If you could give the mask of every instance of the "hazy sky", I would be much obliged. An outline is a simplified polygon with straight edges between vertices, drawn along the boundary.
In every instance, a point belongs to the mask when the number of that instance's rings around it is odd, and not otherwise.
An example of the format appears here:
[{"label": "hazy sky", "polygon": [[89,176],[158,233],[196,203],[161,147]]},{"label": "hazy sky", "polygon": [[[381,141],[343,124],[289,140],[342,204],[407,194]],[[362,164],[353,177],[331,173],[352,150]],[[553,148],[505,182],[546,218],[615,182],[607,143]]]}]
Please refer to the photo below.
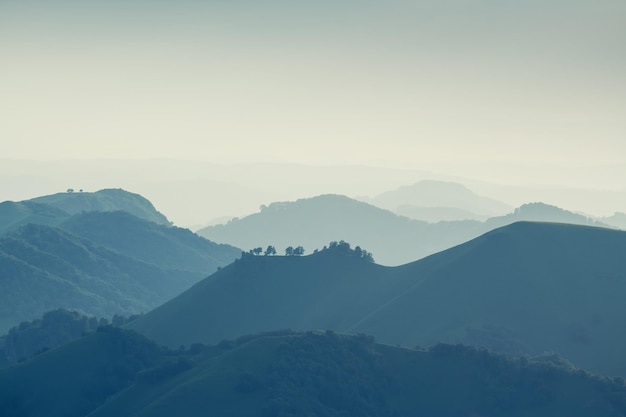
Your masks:
[{"label": "hazy sky", "polygon": [[622,0],[489,0],[375,1],[221,0],[193,1],[101,0],[52,1],[2,0],[0,4],[0,156],[7,158],[181,158],[228,162],[365,163],[431,169],[469,175],[487,166],[539,166],[571,167],[626,163],[626,2]]}]

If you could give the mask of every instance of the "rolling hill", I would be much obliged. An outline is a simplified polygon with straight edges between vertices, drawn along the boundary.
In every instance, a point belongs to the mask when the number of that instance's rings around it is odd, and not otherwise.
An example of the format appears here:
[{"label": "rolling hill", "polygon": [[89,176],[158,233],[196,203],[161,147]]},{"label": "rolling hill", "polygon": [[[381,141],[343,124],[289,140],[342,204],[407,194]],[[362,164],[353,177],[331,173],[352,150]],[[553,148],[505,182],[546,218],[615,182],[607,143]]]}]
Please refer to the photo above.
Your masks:
[{"label": "rolling hill", "polygon": [[95,192],[69,192],[43,196],[19,202],[7,201],[0,203],[0,235],[5,234],[29,223],[57,226],[73,215],[88,212],[103,212],[124,211],[144,220],[167,226],[172,225],[164,215],[157,211],[151,203],[142,196],[119,189],[105,189]]},{"label": "rolling hill", "polygon": [[150,201],[138,194],[131,193],[121,189],[103,189],[96,192],[70,192],[60,193],[34,198],[29,201],[55,207],[67,213],[72,214],[97,211],[103,212],[112,211],[124,211],[130,213],[139,218],[163,225],[171,225],[169,221],[163,214],[156,210]]},{"label": "rolling hill", "polygon": [[50,310],[64,308],[102,317],[109,317],[115,314],[129,315],[148,311],[185,290],[220,267],[232,262],[242,251],[226,245],[217,245],[198,236],[187,230],[164,226],[142,220],[123,212],[99,213],[82,213],[71,217],[62,226],[68,230],[42,225],[28,224],[0,239],[0,332],[22,321],[31,320]]},{"label": "rolling hill", "polygon": [[223,244],[217,244],[199,236],[187,229],[158,224],[138,218],[127,212],[121,211],[111,212],[86,212],[72,216],[59,224],[60,228],[80,237],[117,252],[163,268],[176,269],[197,273],[199,278],[203,278],[213,272],[219,267],[229,264],[240,255],[241,250],[232,246]]},{"label": "rolling hill", "polygon": [[368,336],[348,336],[326,332],[300,334],[287,332],[252,336],[210,347],[196,345],[188,350],[167,351],[133,333],[102,327],[99,331],[60,348],[46,352],[20,365],[0,371],[0,414],[4,416],[91,417],[162,417],[176,415],[191,417],[211,415],[230,416],[349,416],[406,417],[418,415],[461,417],[476,415],[534,417],[565,415],[572,417],[616,417],[626,413],[626,387],[621,379],[611,380],[590,375],[572,368],[554,356],[532,359],[517,359],[462,346],[438,345],[429,350],[410,349],[377,344]]},{"label": "rolling hill", "polygon": [[19,202],[5,201],[0,204],[0,236],[27,224],[31,223],[49,225],[57,225],[66,219],[70,216],[67,212],[49,205],[27,201]]},{"label": "rolling hill", "polygon": [[130,324],[131,328],[169,346],[199,342],[214,342],[239,335],[284,328],[303,330],[320,328],[371,334],[384,343],[427,346],[440,342],[475,344],[514,354],[537,354],[547,351],[559,352],[578,366],[611,375],[626,375],[626,360],[622,353],[626,348],[626,308],[621,295],[626,292],[626,233],[609,229],[561,224],[520,222],[492,231],[474,240],[421,260],[398,267],[382,267],[355,256],[353,251],[324,250],[306,257],[283,257],[247,256],[197,284],[189,290]]},{"label": "rolling hill", "polygon": [[0,204],[0,333],[23,321],[31,320],[50,310],[61,308],[77,310],[86,314],[108,317],[114,314],[128,315],[148,311],[181,292],[219,268],[232,262],[242,251],[229,245],[216,244],[185,229],[174,227],[144,197],[122,190],[108,189],[92,193],[63,193],[41,197],[16,203],[8,201]]}]

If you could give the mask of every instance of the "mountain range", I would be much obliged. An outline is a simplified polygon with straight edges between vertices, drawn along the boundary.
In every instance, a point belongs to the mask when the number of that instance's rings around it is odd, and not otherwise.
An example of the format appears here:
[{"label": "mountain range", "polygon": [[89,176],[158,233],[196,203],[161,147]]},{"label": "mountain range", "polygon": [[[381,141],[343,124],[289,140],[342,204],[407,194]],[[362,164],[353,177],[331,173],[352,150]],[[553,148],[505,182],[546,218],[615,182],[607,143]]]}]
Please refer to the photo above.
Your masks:
[{"label": "mountain range", "polygon": [[343,243],[304,257],[245,256],[167,303],[136,320],[128,326],[158,342],[174,347],[195,342],[213,343],[243,334],[286,328],[298,330],[329,329],[343,332],[372,334],[383,343],[427,346],[440,342],[472,344],[514,354],[537,354],[547,351],[558,352],[580,367],[610,375],[626,375],[626,361],[621,353],[626,349],[626,338],[622,332],[626,308],[620,297],[626,290],[626,261],[622,255],[626,249],[626,232],[602,228],[551,223],[519,222],[487,233],[466,243],[418,261],[397,267],[386,267],[372,263],[357,255]]},{"label": "mountain range", "polygon": [[340,195],[321,195],[292,202],[278,202],[262,207],[260,212],[238,219],[234,219],[223,225],[216,225],[197,230],[198,234],[211,240],[247,249],[272,245],[282,251],[285,247],[300,245],[310,252],[333,240],[343,240],[362,245],[372,252],[377,261],[386,265],[399,265],[413,261],[460,244],[498,227],[518,221],[544,221],[610,227],[585,216],[542,203],[525,204],[508,215],[491,218],[483,222],[471,220],[431,223],[407,218],[375,206]]}]

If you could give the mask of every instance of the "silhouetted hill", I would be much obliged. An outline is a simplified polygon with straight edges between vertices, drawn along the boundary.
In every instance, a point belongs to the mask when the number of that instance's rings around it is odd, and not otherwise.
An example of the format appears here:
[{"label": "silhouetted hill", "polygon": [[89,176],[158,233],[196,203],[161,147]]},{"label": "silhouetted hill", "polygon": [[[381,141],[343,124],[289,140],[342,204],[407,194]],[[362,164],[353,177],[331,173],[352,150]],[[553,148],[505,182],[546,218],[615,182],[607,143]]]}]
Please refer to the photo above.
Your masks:
[{"label": "silhouetted hill", "polygon": [[[392,191],[388,191],[366,201],[376,206],[396,212],[401,208],[404,216],[411,213],[415,214],[428,208],[440,208],[448,210],[461,210],[455,213],[464,216],[451,219],[439,219],[443,220],[460,220],[480,218],[485,218],[506,213],[512,210],[510,206],[494,199],[478,195],[460,183],[429,180],[423,180],[409,186],[404,186]],[[465,217],[464,213],[470,213],[473,217]]]},{"label": "silhouetted hill", "polygon": [[376,265],[353,257],[325,251],[304,257],[246,257],[220,271],[164,305],[145,315],[128,326],[170,347],[195,342],[214,342],[241,334],[282,328],[303,329],[329,328],[340,331],[369,333],[386,343],[430,345],[440,342],[476,344],[507,352],[537,354],[546,351],[555,351],[572,360],[575,365],[604,373],[626,375],[626,361],[621,352],[626,351],[626,337],[622,331],[626,309],[621,296],[626,292],[626,233],[608,229],[560,224],[523,222],[500,228],[462,245],[413,263],[393,268]]},{"label": "silhouetted hill", "polygon": [[132,214],[135,216],[158,224],[167,225],[171,224],[164,215],[155,209],[151,202],[140,195],[136,194],[120,189],[104,189],[96,192],[68,192],[39,197],[29,200],[33,202],[45,204],[58,208],[70,214],[97,211],[103,212],[112,211],[124,211]]},{"label": "silhouetted hill", "polygon": [[4,416],[95,417],[132,416],[155,417],[176,416],[197,417],[209,415],[230,416],[351,416],[404,417],[423,415],[445,417],[462,417],[476,415],[534,417],[562,416],[577,417],[616,417],[626,413],[626,389],[622,379],[610,380],[593,376],[572,368],[558,358],[516,359],[462,346],[438,345],[427,351],[374,344],[373,338],[366,336],[349,337],[328,332],[297,334],[286,332],[246,337],[214,347],[195,346],[187,351],[167,352],[135,334],[109,328],[104,329],[61,348],[46,352],[20,365],[0,371],[0,414]]},{"label": "silhouetted hill", "polygon": [[261,211],[240,219],[235,219],[224,225],[212,226],[199,230],[198,234],[216,242],[227,243],[247,250],[256,247],[275,246],[281,254],[286,247],[300,245],[310,252],[331,241],[344,240],[362,245],[373,253],[377,261],[387,265],[398,265],[434,253],[472,238],[481,232],[481,223],[468,221],[437,225],[409,219],[371,205],[339,195],[323,195],[291,202],[273,203],[266,207],[262,206]]},{"label": "silhouetted hill", "polygon": [[229,264],[241,254],[240,249],[224,244],[217,244],[199,236],[187,229],[156,224],[152,222],[140,219],[127,212],[119,211],[112,212],[87,212],[72,216],[59,225],[59,227],[81,237],[130,257],[168,269],[177,269],[199,273],[198,279],[205,277],[220,267]]},{"label": "silhouetted hill", "polygon": [[[228,261],[210,259],[212,244],[202,242],[194,247],[198,254],[192,251],[193,246],[186,252],[181,243],[188,238],[187,232],[166,228],[142,221],[129,215],[117,214],[105,215],[101,213],[92,215],[81,215],[76,222],[71,222],[72,227],[89,225],[88,219],[126,217],[130,224],[139,225],[134,229],[130,229],[129,241],[117,243],[118,249],[130,251],[128,255],[106,247],[57,228],[42,225],[28,224],[0,240],[0,332],[20,322],[33,319],[52,309],[65,308],[103,317],[109,317],[115,314],[127,315],[148,311],[183,291]],[[132,245],[143,245],[149,250],[154,246],[156,252],[167,251],[167,242],[172,252],[172,257],[163,256],[162,262],[139,259],[143,249],[131,250]],[[172,239],[158,239],[155,233],[142,232],[141,228],[155,229]],[[228,251],[240,253],[234,249],[219,247],[228,250],[220,256],[226,258]],[[190,268],[178,267],[186,260],[190,262]],[[184,239],[175,240],[171,237],[181,234]],[[87,227],[81,227],[84,231],[97,233]],[[115,242],[109,242],[111,247],[116,247]],[[175,255],[180,252],[181,262]],[[205,249],[204,256],[199,254]]]}]

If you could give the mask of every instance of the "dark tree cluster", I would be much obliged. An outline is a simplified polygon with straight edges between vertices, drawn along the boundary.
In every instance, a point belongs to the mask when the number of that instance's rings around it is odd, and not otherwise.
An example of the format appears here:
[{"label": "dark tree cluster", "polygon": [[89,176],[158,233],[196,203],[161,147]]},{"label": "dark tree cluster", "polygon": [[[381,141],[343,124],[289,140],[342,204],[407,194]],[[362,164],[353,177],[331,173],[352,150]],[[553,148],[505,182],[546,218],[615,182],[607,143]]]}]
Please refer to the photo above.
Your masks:
[{"label": "dark tree cluster", "polygon": [[322,251],[332,252],[355,256],[364,259],[369,262],[374,262],[374,259],[372,253],[365,250],[358,246],[352,249],[349,243],[342,240],[338,242],[334,241],[330,242],[328,246],[323,247]]},{"label": "dark tree cluster", "polygon": [[[265,256],[269,256],[276,255],[277,252],[274,246],[270,245],[265,249],[267,250],[263,251],[262,247],[258,247],[248,250],[248,254],[256,256],[258,256],[262,254]],[[244,256],[245,252],[241,254]]]},{"label": "dark tree cluster", "polygon": [[301,256],[303,255],[305,250],[302,246],[298,246],[294,248],[293,246],[290,246],[285,249],[285,255],[288,256]]},{"label": "dark tree cluster", "polygon": [[111,325],[115,327],[119,327],[135,319],[137,316],[128,317],[116,315],[110,321],[105,318],[98,318],[91,316],[86,316],[74,311],[70,311],[63,309],[57,309],[44,314],[42,318],[31,321],[26,321],[10,329],[6,335],[0,337],[0,368],[25,360],[35,355],[65,344],[95,331],[101,326]]}]

